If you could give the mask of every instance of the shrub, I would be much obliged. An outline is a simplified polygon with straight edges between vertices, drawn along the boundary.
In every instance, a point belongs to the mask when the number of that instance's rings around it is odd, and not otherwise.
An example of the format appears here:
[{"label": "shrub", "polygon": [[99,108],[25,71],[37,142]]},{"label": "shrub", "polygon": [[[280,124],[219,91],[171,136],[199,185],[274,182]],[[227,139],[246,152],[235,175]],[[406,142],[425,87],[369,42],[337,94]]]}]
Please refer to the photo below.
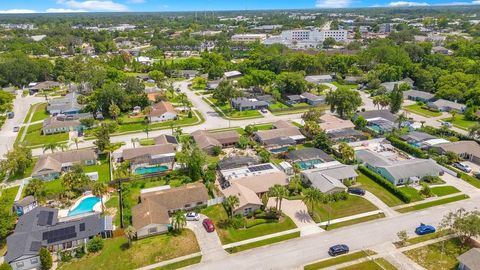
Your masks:
[{"label": "shrub", "polygon": [[85,254],[85,249],[84,251],[85,247],[83,246],[80,247],[75,250],[75,257],[78,258],[82,258]]},{"label": "shrub", "polygon": [[0,264],[0,270],[12,270],[11,266],[9,266],[11,265],[7,263],[4,263]]},{"label": "shrub", "polygon": [[427,183],[443,183],[444,181],[438,176],[426,176],[422,177],[421,181],[423,181]]},{"label": "shrub", "polygon": [[87,251],[90,253],[95,253],[101,251],[103,248],[104,244],[103,240],[99,237],[95,237],[87,243]]},{"label": "shrub", "polygon": [[247,219],[246,226],[244,227],[249,228],[250,228],[258,225],[267,223],[267,220],[266,219],[262,219],[256,218],[258,219],[248,220]]},{"label": "shrub", "polygon": [[362,173],[369,177],[383,187],[393,194],[401,200],[406,203],[410,203],[411,199],[408,195],[398,188],[396,186],[380,175],[372,171],[366,167],[361,165],[357,167]]},{"label": "shrub", "polygon": [[212,149],[212,154],[215,156],[217,156],[221,154],[222,150],[223,149],[219,146],[214,146]]},{"label": "shrub", "polygon": [[40,258],[41,268],[43,270],[47,270],[51,268],[53,264],[52,256],[48,250],[44,248],[41,248],[39,254]]},{"label": "shrub", "polygon": [[64,251],[60,253],[60,258],[62,262],[67,262],[71,261],[72,257],[73,259],[71,252],[69,251]]},{"label": "shrub", "polygon": [[428,156],[424,151],[409,144],[401,140],[394,136],[388,136],[386,139],[390,141],[392,145],[416,157],[424,159],[428,158]]}]

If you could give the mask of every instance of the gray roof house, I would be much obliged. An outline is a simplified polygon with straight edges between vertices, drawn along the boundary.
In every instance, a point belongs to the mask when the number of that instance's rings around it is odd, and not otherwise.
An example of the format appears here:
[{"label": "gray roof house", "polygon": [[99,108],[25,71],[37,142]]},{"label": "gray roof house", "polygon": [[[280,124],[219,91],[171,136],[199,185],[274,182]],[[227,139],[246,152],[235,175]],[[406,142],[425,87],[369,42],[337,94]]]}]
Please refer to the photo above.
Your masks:
[{"label": "gray roof house", "polygon": [[455,153],[464,159],[468,160],[476,164],[480,165],[480,144],[475,141],[466,140],[464,141],[450,142],[434,145],[433,149],[443,154],[447,152],[453,152]]},{"label": "gray roof house", "polygon": [[295,150],[287,153],[287,158],[292,161],[294,162],[303,161],[316,160],[320,160],[323,162],[327,162],[334,161],[334,159],[326,153],[320,149],[316,148],[302,148],[304,149]]},{"label": "gray roof house", "polygon": [[434,99],[434,95],[431,93],[423,91],[415,90],[409,90],[403,92],[404,99],[406,99],[416,101],[428,102]]},{"label": "gray roof house", "polygon": [[430,159],[410,159],[393,161],[383,156],[379,153],[376,153],[369,150],[359,150],[355,153],[358,161],[359,161],[365,165],[370,169],[381,175],[389,181],[396,185],[406,184],[407,182],[418,183],[423,176],[437,176],[443,173],[442,168],[434,161]]},{"label": "gray roof house", "polygon": [[349,165],[342,164],[335,161],[324,164],[318,168],[302,171],[301,176],[302,180],[306,183],[316,187],[323,193],[329,194],[332,193],[346,191],[347,187],[344,185],[344,181],[349,180],[354,182],[358,175],[355,171],[353,166]]},{"label": "gray roof house", "polygon": [[399,116],[392,114],[389,110],[374,110],[370,111],[361,112],[357,113],[357,117],[360,116],[364,117],[367,122],[367,126],[372,130],[377,133],[381,134],[385,132],[389,132],[396,127],[395,123]]},{"label": "gray roof house", "polygon": [[408,133],[400,136],[401,139],[409,143],[417,144],[428,140],[434,139],[438,138],[436,137],[424,132],[415,131],[411,131]]},{"label": "gray roof house", "polygon": [[428,107],[436,109],[440,111],[446,111],[448,112],[454,110],[461,113],[465,111],[467,105],[459,103],[443,99],[438,99],[438,100],[431,102],[430,101],[427,105]]},{"label": "gray roof house", "polygon": [[8,249],[4,260],[11,265],[12,269],[16,270],[39,269],[40,265],[39,251],[43,247],[52,252],[56,252],[64,250],[73,249],[79,246],[86,244],[88,240],[96,236],[110,237],[113,230],[112,219],[110,216],[102,216],[98,214],[83,216],[75,219],[61,220],[58,217],[58,210],[53,208],[37,207],[31,211],[19,217],[13,234],[7,237],[7,243]]},{"label": "gray roof house", "polygon": [[248,99],[250,98],[238,97],[240,98],[235,98],[231,100],[231,106],[235,109],[239,111],[254,110],[266,109],[269,105],[269,103],[265,101],[261,101],[254,98]]},{"label": "gray roof house", "polygon": [[300,143],[304,141],[306,137],[302,134],[298,128],[291,124],[285,121],[280,120],[274,123],[274,129],[266,130],[261,130],[254,133],[254,139],[258,142],[269,148],[274,147],[282,147],[290,145],[295,145],[296,143]]},{"label": "gray roof house", "polygon": [[150,167],[162,165],[168,167],[168,169],[171,169],[175,160],[176,151],[175,149],[175,145],[171,144],[159,144],[157,145],[147,146],[134,148],[124,149],[122,153],[122,159],[130,162],[130,169],[135,172],[136,169],[142,167]]},{"label": "gray roof house", "polygon": [[328,83],[333,81],[333,77],[331,75],[325,74],[327,75],[313,75],[305,76],[305,80],[308,82],[316,84],[324,83]]},{"label": "gray roof house", "polygon": [[78,96],[80,96],[75,92],[71,92],[73,93],[68,93],[65,97],[58,99],[53,99],[49,100],[47,108],[47,112],[51,115],[54,116],[58,114],[77,114],[83,109],[83,105],[80,105],[77,101]]},{"label": "gray roof house", "polygon": [[289,104],[306,103],[313,106],[314,106],[326,103],[325,96],[318,96],[308,92],[305,92],[300,95],[289,95],[286,97]]},{"label": "gray roof house", "polygon": [[93,149],[79,149],[81,150],[76,150],[64,152],[58,152],[50,154],[42,155],[37,162],[34,167],[32,173],[32,178],[35,178],[43,180],[51,180],[59,177],[61,173],[68,170],[73,164],[90,165],[96,164],[97,159],[97,155]]},{"label": "gray roof house", "polygon": [[58,133],[63,133],[73,131],[80,131],[85,129],[80,120],[85,119],[93,118],[93,115],[90,113],[78,113],[80,114],[68,115],[64,115],[62,114],[54,116],[48,118],[43,120],[42,129],[42,134],[46,135]]},{"label": "gray roof house", "polygon": [[247,166],[256,165],[260,163],[258,158],[257,157],[245,156],[233,156],[231,157],[227,157],[219,161],[217,164],[218,169],[221,170],[232,169]]},{"label": "gray roof house", "polygon": [[410,78],[407,77],[399,81],[387,82],[381,83],[381,87],[382,85],[388,93],[389,92],[393,91],[395,85],[398,85],[399,88],[401,84],[405,83],[409,85],[411,87],[413,87],[414,81]]},{"label": "gray roof house", "polygon": [[468,251],[464,253],[457,257],[459,264],[457,269],[460,270],[475,270],[480,269],[480,248],[473,248]]}]

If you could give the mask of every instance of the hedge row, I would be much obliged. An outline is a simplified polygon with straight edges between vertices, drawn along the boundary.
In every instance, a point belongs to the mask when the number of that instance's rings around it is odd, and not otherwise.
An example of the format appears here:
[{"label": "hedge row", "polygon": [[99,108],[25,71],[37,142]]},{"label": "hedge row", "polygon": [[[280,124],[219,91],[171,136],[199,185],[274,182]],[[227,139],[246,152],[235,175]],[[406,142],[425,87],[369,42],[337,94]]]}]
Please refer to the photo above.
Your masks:
[{"label": "hedge row", "polygon": [[361,172],[367,176],[386,189],[401,200],[406,203],[410,203],[412,201],[411,200],[410,196],[405,193],[389,181],[380,175],[376,173],[364,166],[360,165],[359,164],[358,168]]},{"label": "hedge row", "polygon": [[390,141],[392,145],[416,157],[424,159],[428,158],[428,156],[424,151],[409,144],[405,142],[394,136],[388,136],[386,139]]}]

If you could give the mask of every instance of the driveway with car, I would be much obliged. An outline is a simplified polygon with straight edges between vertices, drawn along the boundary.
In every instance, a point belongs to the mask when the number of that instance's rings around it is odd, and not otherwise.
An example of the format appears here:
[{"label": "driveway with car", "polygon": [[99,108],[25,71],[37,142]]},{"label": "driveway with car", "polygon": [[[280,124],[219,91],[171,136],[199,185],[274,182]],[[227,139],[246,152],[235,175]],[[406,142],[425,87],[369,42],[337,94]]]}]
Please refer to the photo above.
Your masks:
[{"label": "driveway with car", "polygon": [[200,219],[197,221],[187,221],[187,228],[191,229],[194,233],[196,237],[199,244],[202,255],[202,261],[208,261],[214,259],[222,258],[228,255],[222,247],[222,245],[216,231],[210,232],[212,233],[207,232],[201,222],[208,217],[204,215],[200,214]]}]

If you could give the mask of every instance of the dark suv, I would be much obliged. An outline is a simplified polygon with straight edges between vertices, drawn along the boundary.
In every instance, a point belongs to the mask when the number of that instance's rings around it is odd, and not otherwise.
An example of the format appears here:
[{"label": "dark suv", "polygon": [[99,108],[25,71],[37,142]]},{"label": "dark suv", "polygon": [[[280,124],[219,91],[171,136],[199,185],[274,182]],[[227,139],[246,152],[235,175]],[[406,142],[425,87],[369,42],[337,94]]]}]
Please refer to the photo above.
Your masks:
[{"label": "dark suv", "polygon": [[349,247],[347,245],[343,244],[338,244],[340,245],[335,245],[329,248],[328,254],[331,256],[336,256],[348,253],[349,251]]},{"label": "dark suv", "polygon": [[361,195],[361,196],[365,195],[365,190],[360,188],[348,188],[348,192],[356,195]]}]

